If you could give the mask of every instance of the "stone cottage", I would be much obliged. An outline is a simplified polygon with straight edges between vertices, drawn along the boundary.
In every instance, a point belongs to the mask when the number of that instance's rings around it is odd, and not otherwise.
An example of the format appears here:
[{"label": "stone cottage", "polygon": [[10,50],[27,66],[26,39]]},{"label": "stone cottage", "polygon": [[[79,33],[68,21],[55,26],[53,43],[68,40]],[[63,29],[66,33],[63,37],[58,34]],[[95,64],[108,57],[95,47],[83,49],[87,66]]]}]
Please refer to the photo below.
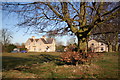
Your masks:
[{"label": "stone cottage", "polygon": [[91,39],[93,40],[89,40],[88,43],[88,48],[91,48],[92,52],[108,52],[108,45],[104,43],[97,40]]},{"label": "stone cottage", "polygon": [[40,37],[42,38],[36,39],[33,35],[32,38],[30,38],[26,41],[25,46],[26,49],[27,47],[28,52],[55,52],[56,48],[55,47],[55,40],[52,38],[47,38],[44,36]]}]

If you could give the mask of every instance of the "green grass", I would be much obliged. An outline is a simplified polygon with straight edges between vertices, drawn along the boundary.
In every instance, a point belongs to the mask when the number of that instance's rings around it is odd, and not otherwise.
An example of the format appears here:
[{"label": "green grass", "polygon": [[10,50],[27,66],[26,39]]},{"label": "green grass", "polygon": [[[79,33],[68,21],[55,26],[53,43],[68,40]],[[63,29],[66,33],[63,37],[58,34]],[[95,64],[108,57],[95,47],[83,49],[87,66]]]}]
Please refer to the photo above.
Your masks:
[{"label": "green grass", "polygon": [[[120,55],[119,53],[104,53],[104,56],[100,58],[97,62],[93,63],[99,65],[102,69],[100,76],[101,77],[113,78],[117,78],[119,76],[118,73],[120,69],[119,65],[117,64],[119,63],[118,60],[118,59]],[[102,52],[102,54],[103,54],[103,53]]]},{"label": "green grass", "polygon": [[59,61],[60,57],[59,58],[60,53],[56,52],[50,52],[52,53],[45,52],[43,53],[3,53],[2,57],[3,67],[3,75],[2,73],[3,78],[118,78],[118,71],[120,70],[118,64],[118,59],[119,53],[99,53],[104,55],[103,56],[99,55],[99,57],[93,60],[92,64],[88,65],[88,64],[81,65],[81,64],[77,66],[67,65],[62,65],[65,64]]},{"label": "green grass", "polygon": [[6,70],[13,69],[18,66],[21,65],[28,65],[29,66],[33,64],[37,64],[41,63],[48,62],[55,60],[57,60],[58,56],[60,53],[3,53],[2,57],[3,65],[3,69]]}]

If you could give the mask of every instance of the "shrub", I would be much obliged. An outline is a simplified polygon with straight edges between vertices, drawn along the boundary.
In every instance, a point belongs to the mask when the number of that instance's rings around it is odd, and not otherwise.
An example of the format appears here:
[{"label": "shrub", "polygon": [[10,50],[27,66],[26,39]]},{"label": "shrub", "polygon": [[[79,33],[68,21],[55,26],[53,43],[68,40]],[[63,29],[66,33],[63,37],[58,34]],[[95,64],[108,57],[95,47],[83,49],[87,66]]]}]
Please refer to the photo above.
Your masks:
[{"label": "shrub", "polygon": [[77,46],[73,44],[73,45],[68,46],[67,51],[61,54],[61,61],[66,62],[64,63],[76,65],[79,64],[83,64],[87,62],[90,62],[91,64],[91,60],[96,54],[90,50],[92,49],[90,48],[89,48],[87,53],[86,54],[85,50],[79,50],[79,53],[78,50]]},{"label": "shrub", "polygon": [[62,54],[61,55],[61,61],[71,64],[75,65],[79,64],[83,64],[87,62],[90,62],[91,64],[91,60],[94,56],[94,53],[87,53],[73,52],[66,52]]},{"label": "shrub", "polygon": [[3,46],[3,52],[10,52],[15,48],[17,47],[13,44],[10,44],[6,46]]},{"label": "shrub", "polygon": [[20,52],[21,51],[25,50],[26,52],[27,48],[20,48]]},{"label": "shrub", "polygon": [[57,46],[56,47],[56,51],[59,52],[64,52],[64,50],[65,46],[61,45]]}]

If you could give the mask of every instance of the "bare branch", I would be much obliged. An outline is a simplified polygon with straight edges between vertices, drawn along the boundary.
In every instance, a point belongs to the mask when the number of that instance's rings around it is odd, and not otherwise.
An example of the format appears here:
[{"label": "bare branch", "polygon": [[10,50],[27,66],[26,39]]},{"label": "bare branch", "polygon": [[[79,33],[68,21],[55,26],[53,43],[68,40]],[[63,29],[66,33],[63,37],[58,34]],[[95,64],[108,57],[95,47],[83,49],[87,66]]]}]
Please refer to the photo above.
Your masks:
[{"label": "bare branch", "polygon": [[107,12],[100,16],[102,16],[102,17],[112,13],[113,12],[119,8],[120,8],[120,5]]},{"label": "bare branch", "polygon": [[50,4],[50,3],[45,4],[56,14],[59,18],[63,19],[63,16],[60,15]]}]

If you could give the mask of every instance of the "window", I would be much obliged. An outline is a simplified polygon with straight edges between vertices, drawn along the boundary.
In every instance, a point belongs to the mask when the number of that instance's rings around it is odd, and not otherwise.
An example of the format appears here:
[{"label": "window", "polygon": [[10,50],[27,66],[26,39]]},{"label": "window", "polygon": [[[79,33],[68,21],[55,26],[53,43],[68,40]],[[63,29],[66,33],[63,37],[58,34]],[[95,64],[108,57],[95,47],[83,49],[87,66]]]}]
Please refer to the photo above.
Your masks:
[{"label": "window", "polygon": [[91,44],[94,45],[94,43]]},{"label": "window", "polygon": [[49,48],[49,46],[47,46],[46,49],[47,51]]},{"label": "window", "polygon": [[101,51],[105,50],[103,49],[105,48],[101,47]]}]

